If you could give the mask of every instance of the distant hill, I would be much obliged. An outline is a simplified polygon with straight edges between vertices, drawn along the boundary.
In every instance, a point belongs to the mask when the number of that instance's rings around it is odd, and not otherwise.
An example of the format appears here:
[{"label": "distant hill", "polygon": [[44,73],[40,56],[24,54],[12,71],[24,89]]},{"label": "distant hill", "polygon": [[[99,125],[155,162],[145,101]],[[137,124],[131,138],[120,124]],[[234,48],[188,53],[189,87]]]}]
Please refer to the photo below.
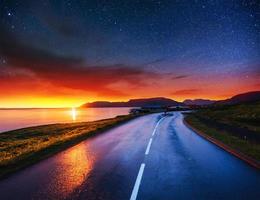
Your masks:
[{"label": "distant hill", "polygon": [[156,97],[158,98],[152,98],[136,99],[132,99],[126,102],[114,102],[102,101],[98,101],[90,103],[83,104],[81,107],[153,107],[172,106],[177,106],[184,105],[181,103],[168,98],[160,97]]},{"label": "distant hill", "polygon": [[237,95],[229,99],[217,101],[205,99],[196,99],[192,100],[188,99],[184,101],[183,102],[183,103],[167,98],[162,97],[150,98],[136,99],[132,99],[126,102],[116,102],[102,101],[98,101],[90,103],[86,103],[81,106],[82,107],[97,107],[95,108],[102,107],[156,107],[171,106],[192,105],[196,105],[200,106],[207,105],[228,104],[234,104],[247,102],[260,100],[260,91],[252,91],[254,92],[249,92]]},{"label": "distant hill", "polygon": [[236,95],[229,99],[217,101],[216,104],[237,104],[241,103],[257,101],[260,100],[260,91],[251,91],[253,92],[249,92]]},{"label": "distant hill", "polygon": [[216,102],[215,100],[202,99],[198,99],[190,100],[192,99],[187,99],[183,101],[184,104],[188,106],[191,105],[203,106],[204,105],[210,105]]},{"label": "distant hill", "polygon": [[228,99],[216,101],[212,100],[204,99],[193,99],[195,100],[188,99],[182,102],[184,103],[184,104],[188,106],[193,105],[199,106],[208,105],[220,105],[218,104],[225,105],[236,104],[248,102],[256,101],[260,100],[260,91],[251,91],[253,92],[249,92],[236,95]]}]

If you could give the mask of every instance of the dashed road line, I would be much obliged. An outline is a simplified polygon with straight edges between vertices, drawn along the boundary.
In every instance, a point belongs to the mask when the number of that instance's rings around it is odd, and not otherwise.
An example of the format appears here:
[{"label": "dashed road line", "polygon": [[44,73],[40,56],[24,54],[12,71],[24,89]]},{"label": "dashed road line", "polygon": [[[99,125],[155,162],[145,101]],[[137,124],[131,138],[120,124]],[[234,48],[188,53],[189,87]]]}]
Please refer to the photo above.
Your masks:
[{"label": "dashed road line", "polygon": [[136,181],[131,195],[130,200],[136,200],[139,189],[141,182],[142,176],[144,171],[145,165],[143,162],[140,167]]},{"label": "dashed road line", "polygon": [[160,123],[164,118],[163,116],[157,123],[153,131],[152,136],[154,136],[158,127]]},{"label": "dashed road line", "polygon": [[151,137],[150,139],[145,152],[145,155],[148,155],[149,153],[152,142],[153,139]]},{"label": "dashed road line", "polygon": [[[131,200],[136,200],[139,189],[141,182],[144,171],[145,165],[145,163],[142,163],[139,170],[135,183],[130,199]],[[152,137],[154,136],[158,127],[160,123],[164,118],[163,116],[157,123],[153,131],[152,136],[150,139],[145,152],[145,155],[148,155],[150,150],[153,139]]]}]

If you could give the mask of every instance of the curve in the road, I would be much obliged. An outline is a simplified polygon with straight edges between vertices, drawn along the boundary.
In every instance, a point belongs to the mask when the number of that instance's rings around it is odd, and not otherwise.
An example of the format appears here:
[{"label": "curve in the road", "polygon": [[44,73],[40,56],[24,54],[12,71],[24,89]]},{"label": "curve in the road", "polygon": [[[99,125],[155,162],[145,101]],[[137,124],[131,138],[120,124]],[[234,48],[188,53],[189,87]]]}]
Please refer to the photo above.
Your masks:
[{"label": "curve in the road", "polygon": [[95,137],[90,138],[83,142],[56,155],[40,162],[0,181],[0,197],[5,200],[42,199],[85,199],[92,200],[101,199],[122,200],[137,199],[141,200],[158,199],[168,200],[177,199],[259,199],[260,193],[260,172],[199,136],[183,124],[183,117],[181,113],[177,112],[172,116],[161,118],[161,114],[153,114],[138,118]]}]

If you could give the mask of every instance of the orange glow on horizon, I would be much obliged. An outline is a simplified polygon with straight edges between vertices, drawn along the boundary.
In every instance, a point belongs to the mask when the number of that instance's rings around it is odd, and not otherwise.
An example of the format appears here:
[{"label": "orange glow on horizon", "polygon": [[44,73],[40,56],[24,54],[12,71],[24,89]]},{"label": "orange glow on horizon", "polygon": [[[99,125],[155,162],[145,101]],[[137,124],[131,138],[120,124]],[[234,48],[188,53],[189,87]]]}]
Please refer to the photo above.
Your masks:
[{"label": "orange glow on horizon", "polygon": [[17,97],[11,97],[10,99],[6,98],[7,99],[0,99],[0,108],[62,108],[73,107],[77,107],[85,103],[86,101],[76,98],[72,98],[52,97],[29,97],[25,98]]},{"label": "orange glow on horizon", "polygon": [[106,94],[99,94],[98,90],[77,90],[73,89],[65,90],[64,88],[60,88],[48,86],[49,87],[47,92],[41,88],[35,88],[35,90],[30,90],[31,86],[21,87],[13,85],[13,89],[0,85],[1,96],[0,97],[0,108],[76,108],[87,102],[100,101],[109,101],[113,102],[118,101],[127,101],[130,99],[144,98],[163,97],[169,98],[181,102],[186,99],[204,99],[219,100],[226,99],[241,93],[260,90],[260,86],[253,80],[245,82],[238,79],[228,79],[222,82],[215,80],[212,77],[211,82],[212,83],[200,82],[198,80],[184,81],[177,85],[172,84],[167,80],[159,82],[157,85],[141,85],[133,89],[129,86],[122,85],[121,88],[109,88],[114,90],[116,89],[122,93],[122,95],[117,95],[108,93]]},{"label": "orange glow on horizon", "polygon": [[[178,95],[180,96],[174,95],[165,96],[161,95],[153,96],[145,95],[141,96],[141,95],[136,97],[132,96],[128,98],[110,98],[106,97],[102,98],[101,97],[97,98],[81,97],[74,97],[76,98],[70,97],[71,98],[63,97],[65,98],[59,97],[26,97],[28,98],[13,97],[4,99],[0,99],[0,108],[71,108],[70,114],[71,114],[73,120],[76,120],[77,112],[76,108],[84,104],[84,103],[98,101],[109,101],[113,102],[118,101],[128,101],[129,99],[148,98],[161,97],[170,98],[177,101],[181,102],[185,100],[186,99],[202,99],[221,100],[229,98],[240,93],[230,93],[232,94],[222,95],[209,95],[203,94],[197,95],[199,94],[189,95],[190,94],[184,95]],[[241,92],[241,93],[245,92],[249,92],[250,90],[246,91]]]},{"label": "orange glow on horizon", "polygon": [[186,77],[180,79],[172,78],[173,74],[159,74],[155,75],[148,71],[141,71],[137,69],[97,68],[88,68],[88,73],[84,73],[80,71],[69,70],[61,76],[57,74],[41,74],[41,70],[37,73],[40,78],[32,77],[27,74],[18,74],[14,76],[7,75],[14,74],[18,71],[10,68],[9,73],[0,79],[0,108],[73,108],[78,107],[87,102],[100,101],[127,101],[131,99],[159,97],[166,97],[181,102],[186,99],[208,99],[217,100],[226,99],[241,93],[260,90],[259,76],[257,73],[246,76],[209,75],[200,74]]}]

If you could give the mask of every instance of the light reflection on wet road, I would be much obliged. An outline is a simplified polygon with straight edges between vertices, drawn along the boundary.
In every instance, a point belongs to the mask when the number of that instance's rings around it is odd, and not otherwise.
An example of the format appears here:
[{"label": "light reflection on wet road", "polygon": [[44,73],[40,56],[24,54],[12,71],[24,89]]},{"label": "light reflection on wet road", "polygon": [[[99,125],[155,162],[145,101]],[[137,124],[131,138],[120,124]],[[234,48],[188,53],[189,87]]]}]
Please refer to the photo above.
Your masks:
[{"label": "light reflection on wet road", "polygon": [[94,155],[89,152],[88,145],[82,143],[74,147],[65,151],[63,155],[58,157],[56,161],[56,167],[47,175],[51,178],[45,188],[41,188],[39,192],[34,198],[38,198],[37,199],[45,197],[50,197],[53,199],[65,198],[71,194],[74,190],[82,184],[87,177],[90,171],[92,170],[95,159]]},{"label": "light reflection on wet road", "polygon": [[156,126],[161,117],[159,113],[138,118],[98,136],[89,139],[52,157],[25,169],[5,179],[0,181],[0,195],[1,199],[72,199],[103,199],[122,200],[130,198],[141,163],[145,164],[138,192],[137,199],[217,199],[259,199],[260,193],[259,187],[260,183],[260,172],[203,139],[187,128],[182,122],[182,116],[179,112],[173,116],[164,118],[157,127],[155,135],[153,134]]}]

